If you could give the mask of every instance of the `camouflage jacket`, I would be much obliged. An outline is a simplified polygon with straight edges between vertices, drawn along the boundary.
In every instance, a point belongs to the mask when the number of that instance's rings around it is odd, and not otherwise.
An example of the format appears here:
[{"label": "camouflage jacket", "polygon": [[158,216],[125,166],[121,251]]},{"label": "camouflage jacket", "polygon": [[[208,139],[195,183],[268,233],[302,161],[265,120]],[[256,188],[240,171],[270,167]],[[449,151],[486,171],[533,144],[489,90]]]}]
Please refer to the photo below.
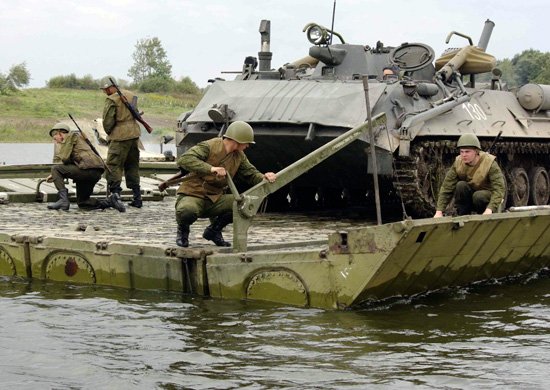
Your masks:
[{"label": "camouflage jacket", "polygon": [[201,198],[208,198],[215,202],[220,198],[227,188],[227,179],[215,175],[209,171],[214,166],[219,166],[224,167],[231,176],[243,181],[250,185],[255,185],[263,180],[263,174],[256,169],[249,161],[244,153],[237,151],[227,154],[224,147],[222,138],[214,138],[198,144],[191,148],[180,157],[177,161],[178,166],[190,172],[184,178],[177,192],[181,194],[189,195]]},{"label": "camouflage jacket", "polygon": [[95,169],[104,168],[101,158],[93,152],[91,148],[86,142],[79,132],[75,131],[71,131],[60,145],[53,162],[60,161],[64,164],[73,164],[82,169]]},{"label": "camouflage jacket", "polygon": [[500,168],[495,160],[495,156],[484,152],[480,152],[480,158],[475,166],[469,166],[463,163],[462,159],[458,155],[449,171],[448,171],[440,190],[437,203],[437,210],[443,211],[447,206],[453,197],[456,185],[460,181],[466,181],[474,191],[483,190],[487,190],[491,192],[491,196],[490,201],[487,207],[496,212],[502,201],[505,193],[505,184],[503,175]]}]

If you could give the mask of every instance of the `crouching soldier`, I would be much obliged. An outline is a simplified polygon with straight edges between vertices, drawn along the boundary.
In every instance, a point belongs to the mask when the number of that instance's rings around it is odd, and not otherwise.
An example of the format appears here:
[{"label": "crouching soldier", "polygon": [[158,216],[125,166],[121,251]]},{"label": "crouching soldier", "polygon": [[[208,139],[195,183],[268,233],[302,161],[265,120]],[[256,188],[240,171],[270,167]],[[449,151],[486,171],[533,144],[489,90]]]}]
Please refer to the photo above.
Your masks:
[{"label": "crouching soldier", "polygon": [[176,203],[177,236],[176,241],[177,246],[187,247],[189,243],[188,239],[191,225],[199,218],[210,218],[211,224],[203,231],[203,238],[213,241],[217,246],[231,246],[223,239],[222,229],[232,221],[232,210],[234,199],[233,195],[225,193],[228,185],[226,176],[236,177],[251,185],[259,184],[263,179],[274,182],[276,178],[276,174],[272,172],[262,174],[250,163],[245,155],[244,150],[251,144],[255,143],[253,129],[247,122],[237,121],[229,126],[223,137],[218,137],[199,143],[184,153],[177,161],[178,166],[189,172],[183,179],[182,183],[177,192],[178,196]]},{"label": "crouching soldier", "polygon": [[474,213],[479,214],[491,214],[497,211],[502,202],[505,191],[505,182],[502,172],[493,155],[482,151],[479,139],[475,134],[468,133],[461,136],[456,144],[461,153],[456,158],[454,163],[447,173],[440,190],[434,217],[443,217],[443,212],[454,196],[458,216]]},{"label": "crouching soldier", "polygon": [[68,196],[68,191],[64,183],[64,178],[71,178],[76,184],[77,203],[80,208],[87,209],[107,208],[109,205],[109,200],[99,200],[90,198],[95,185],[100,179],[104,171],[102,159],[94,153],[78,131],[71,131],[68,125],[64,123],[56,123],[49,132],[55,143],[60,145],[54,161],[58,160],[63,163],[52,166],[51,173],[47,179],[48,182],[53,182],[58,191],[59,201],[48,205],[48,209],[60,210],[69,210],[70,204]]}]

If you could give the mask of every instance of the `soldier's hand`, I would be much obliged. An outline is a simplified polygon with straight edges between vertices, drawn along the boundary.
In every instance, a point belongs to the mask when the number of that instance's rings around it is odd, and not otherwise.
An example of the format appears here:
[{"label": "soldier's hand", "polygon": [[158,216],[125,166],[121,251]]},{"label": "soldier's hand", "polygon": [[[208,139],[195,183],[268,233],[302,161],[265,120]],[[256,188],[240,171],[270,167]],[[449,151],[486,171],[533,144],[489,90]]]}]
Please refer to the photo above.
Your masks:
[{"label": "soldier's hand", "polygon": [[52,175],[50,175],[46,178],[46,182],[50,183],[53,182],[53,178]]},{"label": "soldier's hand", "polygon": [[159,192],[160,190],[161,192],[167,189],[168,187],[168,186],[167,182],[163,182],[158,185]]},{"label": "soldier's hand", "polygon": [[216,175],[221,177],[225,177],[227,173],[225,168],[223,167],[211,167],[210,171],[212,172],[210,173],[215,173]]},{"label": "soldier's hand", "polygon": [[493,213],[492,210],[493,209],[487,208],[483,213],[483,215],[488,215]]},{"label": "soldier's hand", "polygon": [[264,178],[271,183],[275,182],[277,175],[275,173],[271,172],[268,172],[264,174]]},{"label": "soldier's hand", "polygon": [[439,210],[437,210],[434,216],[434,218],[438,218],[443,217],[443,212]]}]

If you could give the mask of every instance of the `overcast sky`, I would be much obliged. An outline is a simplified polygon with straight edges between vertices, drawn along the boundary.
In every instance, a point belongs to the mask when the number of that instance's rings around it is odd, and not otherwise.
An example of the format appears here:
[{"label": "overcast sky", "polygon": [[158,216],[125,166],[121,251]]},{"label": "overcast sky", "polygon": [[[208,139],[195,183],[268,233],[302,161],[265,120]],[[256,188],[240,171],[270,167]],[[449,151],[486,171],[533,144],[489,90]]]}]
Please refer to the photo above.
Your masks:
[{"label": "overcast sky", "polygon": [[[201,87],[206,86],[208,78],[217,77],[233,78],[233,75],[221,75],[221,71],[240,70],[245,56],[257,56],[260,46],[259,24],[262,19],[271,19],[271,48],[274,68],[307,55],[310,45],[301,29],[311,21],[330,27],[334,0],[115,0],[0,0],[0,73],[7,73],[11,66],[25,61],[31,74],[31,87],[43,87],[50,77],[74,73],[79,77],[89,74],[97,79],[109,75],[130,81],[127,72],[133,63],[132,56],[139,39],[158,37],[167,53],[174,78],[188,76]],[[396,46],[404,42],[422,42],[430,45],[438,57],[445,48],[466,45],[465,39],[453,35],[449,45],[444,44],[447,34],[453,30],[468,35],[477,43],[486,18],[495,21],[495,26],[487,51],[499,59],[510,58],[528,48],[550,52],[550,2],[543,0],[504,1],[500,0],[385,0],[337,0],[334,28],[347,42],[374,46],[379,39],[387,46]]]}]

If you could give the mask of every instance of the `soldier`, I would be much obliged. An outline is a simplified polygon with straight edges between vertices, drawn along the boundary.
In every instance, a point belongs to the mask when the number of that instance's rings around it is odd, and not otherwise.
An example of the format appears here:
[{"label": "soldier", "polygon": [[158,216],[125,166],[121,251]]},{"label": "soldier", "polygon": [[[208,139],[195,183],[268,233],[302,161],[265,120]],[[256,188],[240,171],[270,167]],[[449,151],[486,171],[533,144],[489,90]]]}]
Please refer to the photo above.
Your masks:
[{"label": "soldier", "polygon": [[53,182],[58,190],[59,200],[56,202],[48,205],[48,209],[63,210],[69,210],[70,204],[68,197],[68,191],[65,186],[64,181],[65,178],[71,178],[76,183],[77,203],[80,208],[89,209],[104,208],[109,207],[109,203],[103,200],[99,201],[90,197],[96,184],[102,176],[104,169],[103,163],[100,157],[93,152],[91,148],[85,141],[78,131],[70,131],[69,125],[62,123],[57,123],[52,128],[49,133],[56,143],[60,145],[55,161],[59,160],[62,164],[54,165],[51,170],[51,174],[47,178],[47,182]]},{"label": "soldier", "polygon": [[463,134],[459,139],[457,145],[460,150],[460,155],[456,159],[446,176],[440,190],[434,217],[443,217],[443,212],[454,195],[458,215],[464,215],[469,214],[473,211],[479,214],[491,214],[497,211],[503,200],[505,189],[505,183],[503,175],[493,155],[482,151],[479,140],[475,134]]},{"label": "soldier", "polygon": [[234,199],[233,195],[225,194],[227,183],[226,174],[242,179],[250,185],[254,185],[265,179],[273,183],[276,179],[276,174],[272,172],[261,174],[248,160],[244,151],[250,144],[254,144],[254,135],[252,127],[248,123],[241,121],[236,121],[230,125],[222,138],[218,137],[197,144],[182,155],[177,161],[178,166],[190,172],[185,176],[177,192],[178,196],[176,203],[177,236],[176,241],[177,246],[187,247],[190,227],[198,218],[206,217],[210,218],[211,224],[203,231],[203,238],[213,241],[217,246],[231,246],[223,239],[222,229],[232,221],[232,208]]},{"label": "soldier", "polygon": [[[107,159],[106,163],[110,170],[105,174],[111,194],[109,198],[114,208],[121,212],[127,210],[121,200],[120,194],[122,190],[121,186],[122,172],[124,171],[126,186],[133,191],[133,200],[128,205],[138,208],[142,208],[142,203],[139,170],[139,138],[141,134],[141,129],[129,110],[121,100],[113,83],[108,83],[102,89],[107,96],[103,112],[103,127],[108,136],[109,143]],[[134,100],[134,95],[124,90],[124,95],[130,102]]]},{"label": "soldier", "polygon": [[383,80],[391,80],[395,81],[398,80],[399,74],[399,67],[395,65],[388,65],[390,66],[385,66],[383,69]]}]

